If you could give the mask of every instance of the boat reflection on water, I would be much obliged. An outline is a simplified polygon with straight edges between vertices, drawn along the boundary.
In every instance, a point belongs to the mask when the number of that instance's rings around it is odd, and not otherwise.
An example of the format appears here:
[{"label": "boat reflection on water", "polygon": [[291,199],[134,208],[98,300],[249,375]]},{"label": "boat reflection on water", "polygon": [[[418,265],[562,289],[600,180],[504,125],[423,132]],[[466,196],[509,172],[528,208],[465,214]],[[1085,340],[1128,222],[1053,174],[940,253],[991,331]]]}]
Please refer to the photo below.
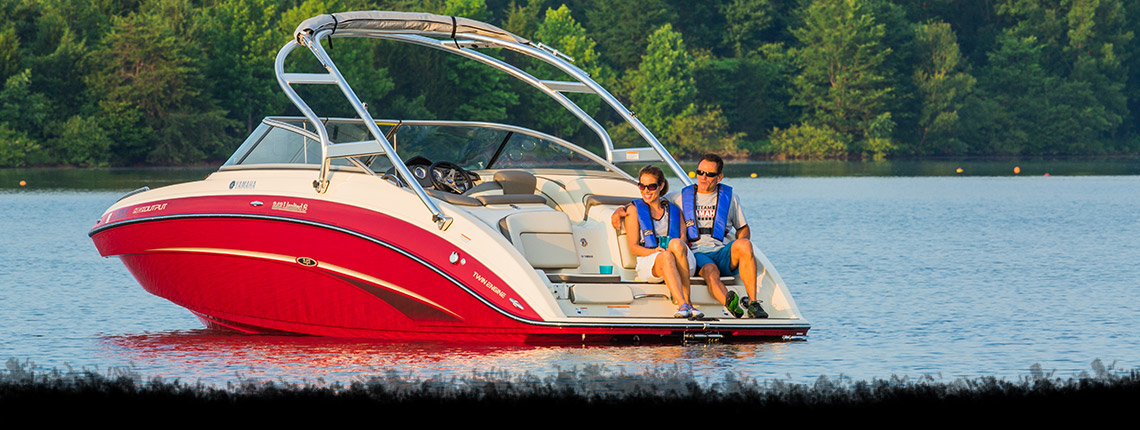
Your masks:
[{"label": "boat reflection on water", "polygon": [[277,382],[325,384],[363,382],[375,379],[413,383],[431,379],[438,383],[461,384],[475,380],[516,381],[536,378],[547,382],[619,380],[635,384],[643,380],[658,383],[663,380],[692,380],[698,375],[748,381],[752,363],[777,361],[796,343],[778,342],[746,344],[695,345],[557,345],[495,344],[489,345],[418,342],[389,342],[370,340],[303,336],[252,335],[223,330],[197,330],[102,337],[104,353],[115,356],[110,361],[132,363],[127,372],[137,375],[160,375],[164,378],[215,386],[246,382]]}]

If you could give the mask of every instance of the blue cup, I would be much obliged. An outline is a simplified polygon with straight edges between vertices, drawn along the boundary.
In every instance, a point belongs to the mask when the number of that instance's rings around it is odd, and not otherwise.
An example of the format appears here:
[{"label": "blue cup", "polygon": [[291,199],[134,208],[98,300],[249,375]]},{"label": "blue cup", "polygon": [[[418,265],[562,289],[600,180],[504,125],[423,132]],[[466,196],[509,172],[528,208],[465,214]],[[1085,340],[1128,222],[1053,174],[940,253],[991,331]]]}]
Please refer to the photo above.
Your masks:
[{"label": "blue cup", "polygon": [[599,271],[602,275],[603,274],[609,275],[613,273],[613,266],[611,265],[605,265],[603,266],[599,266]]},{"label": "blue cup", "polygon": [[657,236],[658,246],[662,248],[668,248],[671,237],[666,235],[667,236]]}]

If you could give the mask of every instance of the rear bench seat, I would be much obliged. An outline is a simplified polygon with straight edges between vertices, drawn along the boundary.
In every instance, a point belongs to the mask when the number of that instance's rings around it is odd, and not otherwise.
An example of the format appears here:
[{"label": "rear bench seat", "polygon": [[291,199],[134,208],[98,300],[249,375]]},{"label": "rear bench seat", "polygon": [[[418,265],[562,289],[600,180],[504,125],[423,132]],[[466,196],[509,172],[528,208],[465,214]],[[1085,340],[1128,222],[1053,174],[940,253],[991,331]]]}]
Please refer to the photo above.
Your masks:
[{"label": "rear bench seat", "polygon": [[593,283],[620,283],[620,275],[607,275],[566,272],[567,269],[579,269],[581,265],[569,217],[563,212],[551,210],[514,213],[503,218],[498,223],[501,232],[524,256],[535,269],[560,271],[562,273],[552,273],[546,274],[552,282]]}]

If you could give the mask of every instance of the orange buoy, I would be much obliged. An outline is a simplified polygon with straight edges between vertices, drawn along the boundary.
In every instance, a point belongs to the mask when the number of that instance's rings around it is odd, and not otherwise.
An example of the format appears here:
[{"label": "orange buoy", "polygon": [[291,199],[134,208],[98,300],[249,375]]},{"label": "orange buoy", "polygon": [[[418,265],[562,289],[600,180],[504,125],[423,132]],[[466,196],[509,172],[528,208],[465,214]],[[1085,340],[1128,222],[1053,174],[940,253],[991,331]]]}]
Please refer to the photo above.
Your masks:
[{"label": "orange buoy", "polygon": [[1019,166],[1015,166],[1013,170],[1013,171],[1015,174],[1019,174],[1020,172],[1020,168]]},{"label": "orange buoy", "polygon": [[695,178],[695,172],[691,171],[690,172],[689,170],[688,175],[690,178]]},{"label": "orange buoy", "polygon": [[959,168],[956,169],[956,173],[962,173],[963,171],[963,169],[959,167]]},{"label": "orange buoy", "polygon": [[19,183],[19,185],[22,187],[27,185],[25,184],[27,184],[25,180],[21,180]]},{"label": "orange buoy", "polygon": [[755,173],[751,173],[750,177],[752,178],[756,178],[757,176],[757,174]]}]

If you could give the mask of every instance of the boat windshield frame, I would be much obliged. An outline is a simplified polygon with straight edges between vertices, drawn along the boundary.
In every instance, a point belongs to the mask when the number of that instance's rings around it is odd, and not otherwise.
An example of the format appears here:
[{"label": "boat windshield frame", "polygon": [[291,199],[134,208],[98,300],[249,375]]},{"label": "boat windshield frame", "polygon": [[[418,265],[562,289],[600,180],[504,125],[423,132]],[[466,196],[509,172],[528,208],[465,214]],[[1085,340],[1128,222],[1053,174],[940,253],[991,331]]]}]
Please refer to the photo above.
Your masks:
[{"label": "boat windshield frame", "polygon": [[[313,182],[317,193],[327,190],[332,159],[345,158],[351,163],[373,174],[358,157],[385,155],[399,176],[406,179],[413,177],[373,118],[347,82],[320,42],[324,39],[346,37],[359,37],[385,39],[437,49],[481,63],[522,81],[551,97],[598,135],[605,153],[604,158],[562,139],[552,140],[579,153],[588,153],[608,168],[619,163],[662,161],[684,185],[692,184],[691,179],[658,140],[625,106],[581,69],[571,63],[572,59],[541,43],[534,43],[488,24],[460,17],[404,12],[361,11],[316,16],[301,23],[294,33],[294,37],[279,50],[274,64],[277,81],[289,99],[315,127],[315,135],[321,143],[321,175]],[[293,85],[326,84],[337,85],[373,138],[356,142],[333,143],[322,120],[299,95]],[[648,147],[615,149],[608,131],[563,93],[595,94],[625,121],[647,143]],[[477,51],[485,48],[506,49],[546,63],[563,72],[571,80],[565,81],[542,80],[503,60]],[[303,46],[308,49],[328,73],[290,73],[285,71],[285,59],[296,49]],[[431,213],[433,220],[441,230],[447,230],[451,222],[415,180],[404,180]]]},{"label": "boat windshield frame", "polygon": [[[496,164],[514,135],[525,136],[563,148],[566,153],[576,155],[595,164],[596,168],[584,170],[615,173],[632,181],[632,176],[594,153],[559,137],[524,127],[501,123],[473,121],[375,119],[376,125],[389,127],[385,135],[399,155],[399,137],[401,132],[417,126],[431,126],[494,130],[505,133],[494,147],[493,155],[487,161],[472,170],[486,170],[501,169]],[[309,162],[307,146],[298,147],[288,159],[248,162],[248,157],[264,145],[282,145],[280,141],[266,139],[273,128],[290,132],[316,144],[320,143],[320,137],[305,117],[274,116],[265,118],[261,121],[267,128],[258,127],[222,166],[228,170],[263,166],[267,164],[300,166],[305,165],[318,165],[319,161]],[[326,129],[339,124],[357,125],[364,129],[362,119],[356,118],[326,118],[321,120]],[[366,173],[375,174],[370,161],[356,160],[367,166]],[[547,166],[510,166],[524,169],[547,168]],[[444,160],[434,161],[452,161],[462,165],[458,160]],[[349,164],[356,158],[347,158]]]}]

